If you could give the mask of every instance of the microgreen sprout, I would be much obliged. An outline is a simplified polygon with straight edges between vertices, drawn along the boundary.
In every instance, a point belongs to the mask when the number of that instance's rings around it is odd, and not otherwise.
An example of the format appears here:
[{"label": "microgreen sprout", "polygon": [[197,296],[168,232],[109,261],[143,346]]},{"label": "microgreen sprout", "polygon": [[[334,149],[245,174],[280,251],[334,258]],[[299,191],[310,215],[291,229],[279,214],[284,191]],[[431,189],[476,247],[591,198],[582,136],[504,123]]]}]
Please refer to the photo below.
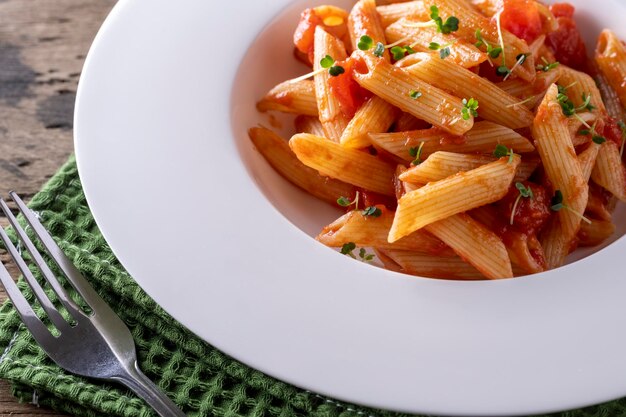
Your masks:
[{"label": "microgreen sprout", "polygon": [[357,46],[359,50],[366,51],[372,48],[373,43],[373,39],[369,36],[365,35],[360,38],[358,43]]},{"label": "microgreen sprout", "polygon": [[502,47],[495,47],[487,42],[482,36],[482,29],[476,29],[475,36],[477,40],[475,44],[476,48],[481,48],[482,46],[486,46],[486,51],[489,57],[494,59],[499,57],[502,52]]},{"label": "microgreen sprout", "polygon": [[551,200],[551,210],[557,212],[564,209],[570,212],[589,224],[593,223],[583,215],[577,212],[568,206],[564,201],[564,196],[560,190],[556,190],[554,195]]},{"label": "microgreen sprout", "polygon": [[595,129],[597,124],[597,120],[590,129],[586,129],[579,131],[579,134],[582,135],[586,136],[591,135],[592,137],[592,141],[597,144],[600,145],[606,142],[606,138],[603,136],[598,134]]},{"label": "microgreen sprout", "polygon": [[371,207],[368,207],[364,210],[362,212],[363,215],[369,217],[380,217],[382,213],[381,209],[374,206],[369,206]]},{"label": "microgreen sprout", "polygon": [[[357,256],[353,252],[358,248],[354,242],[348,242],[343,245],[341,249],[340,253],[344,255],[349,256],[354,259],[357,259]],[[367,253],[367,252],[364,248],[360,248],[358,254],[358,259],[364,262],[370,262],[374,259],[375,255]]]},{"label": "microgreen sprout", "polygon": [[419,91],[414,90],[410,90],[409,93],[409,97],[415,100],[419,99],[424,94]]},{"label": "microgreen sprout", "polygon": [[536,69],[539,71],[548,72],[553,69],[559,66],[560,64],[558,61],[553,63],[549,63],[544,56],[541,58],[543,63],[536,66]]},{"label": "microgreen sprout", "polygon": [[342,196],[337,200],[337,204],[343,207],[349,207],[353,205],[355,206],[355,210],[358,210],[360,193],[357,191],[355,195],[355,196],[354,200],[351,200],[347,197]]},{"label": "microgreen sprout", "polygon": [[469,120],[471,116],[478,117],[478,112],[479,104],[478,100],[473,98],[468,99],[463,99],[462,101],[463,107],[461,111],[463,120]]},{"label": "microgreen sprout", "polygon": [[457,17],[453,16],[448,17],[444,23],[443,19],[439,15],[439,10],[437,6],[433,5],[430,9],[431,12],[430,17],[435,23],[440,33],[447,34],[458,31],[459,20]]},{"label": "microgreen sprout", "polygon": [[440,58],[443,59],[447,58],[451,53],[450,46],[451,46],[456,42],[454,41],[449,43],[448,44],[442,45],[436,42],[431,42],[429,45],[429,49],[433,50],[434,51],[439,51]]},{"label": "microgreen sprout", "polygon": [[515,186],[519,192],[519,194],[513,206],[510,219],[510,224],[513,225],[514,223],[514,219],[517,208],[522,198],[534,199],[534,195],[530,186],[526,188],[522,182],[516,182]]},{"label": "microgreen sprout", "polygon": [[419,146],[420,147],[410,147],[409,152],[410,156],[414,158],[414,159],[411,164],[414,165],[418,165],[422,163],[423,162],[421,158],[423,149],[425,142],[421,142]]},{"label": "microgreen sprout", "polygon": [[334,60],[330,55],[326,55],[325,57],[320,60],[320,64],[322,68],[326,68],[327,69],[334,65]]},{"label": "microgreen sprout", "polygon": [[508,163],[512,163],[514,158],[515,154],[512,148],[510,149],[505,146],[506,145],[498,144],[495,149],[493,153],[494,156],[498,158],[507,157],[509,158]]},{"label": "microgreen sprout", "polygon": [[397,61],[403,58],[407,55],[413,54],[417,52],[410,46],[409,45],[404,47],[402,46],[396,46],[398,45],[391,47],[390,51],[395,61]]}]

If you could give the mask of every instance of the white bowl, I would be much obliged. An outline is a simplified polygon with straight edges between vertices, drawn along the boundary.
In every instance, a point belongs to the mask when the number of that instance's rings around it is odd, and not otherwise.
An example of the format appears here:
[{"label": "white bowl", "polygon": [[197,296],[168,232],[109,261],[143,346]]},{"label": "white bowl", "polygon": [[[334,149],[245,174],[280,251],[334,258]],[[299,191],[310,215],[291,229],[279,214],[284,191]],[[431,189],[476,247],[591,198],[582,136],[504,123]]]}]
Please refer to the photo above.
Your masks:
[{"label": "white bowl", "polygon": [[[111,248],[138,283],[166,310],[197,335],[233,357],[282,380],[342,400],[399,411],[455,415],[520,415],[578,407],[626,395],[626,337],[620,331],[626,323],[626,281],[619,261],[626,249],[624,237],[596,254],[557,270],[519,279],[491,282],[450,282],[404,276],[356,262],[315,242],[311,236],[337,215],[337,211],[309,197],[280,178],[251,147],[246,130],[268,118],[256,112],[254,104],[273,84],[307,70],[292,59],[290,40],[300,10],[323,2],[254,1],[214,2],[195,0],[127,0],[119,2],[102,28],[87,59],[78,94],[75,123],[76,149],[81,178],[92,212]],[[588,32],[595,36],[604,24],[626,37],[620,18],[626,9],[619,0],[578,1]],[[625,214],[621,209],[618,238],[626,232]]]}]

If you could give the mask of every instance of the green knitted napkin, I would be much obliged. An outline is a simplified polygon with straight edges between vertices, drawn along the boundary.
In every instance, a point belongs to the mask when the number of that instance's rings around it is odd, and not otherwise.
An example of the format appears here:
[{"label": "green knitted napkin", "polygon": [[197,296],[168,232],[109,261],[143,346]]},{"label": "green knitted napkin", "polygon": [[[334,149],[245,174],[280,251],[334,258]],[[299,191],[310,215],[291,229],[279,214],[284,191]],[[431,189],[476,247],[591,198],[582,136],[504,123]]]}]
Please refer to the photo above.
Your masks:
[{"label": "green knitted napkin", "polygon": [[[189,416],[324,417],[401,417],[401,414],[369,409],[333,400],[283,383],[241,364],[197,338],[169,316],[144,293],[116,260],[97,228],[86,203],[78,177],[75,161],[71,159],[33,199],[30,205],[41,217],[42,221],[69,257],[129,327],[135,340],[141,369],[166,392]],[[154,412],[129,391],[120,386],[79,377],[67,373],[53,364],[36,344],[20,321],[11,304],[7,301],[0,312],[0,377],[10,381],[15,395],[22,401],[35,403],[79,416],[155,416]],[[563,417],[626,416],[626,399],[601,405],[559,414]],[[20,287],[32,302],[33,297],[23,282],[19,282]]]}]

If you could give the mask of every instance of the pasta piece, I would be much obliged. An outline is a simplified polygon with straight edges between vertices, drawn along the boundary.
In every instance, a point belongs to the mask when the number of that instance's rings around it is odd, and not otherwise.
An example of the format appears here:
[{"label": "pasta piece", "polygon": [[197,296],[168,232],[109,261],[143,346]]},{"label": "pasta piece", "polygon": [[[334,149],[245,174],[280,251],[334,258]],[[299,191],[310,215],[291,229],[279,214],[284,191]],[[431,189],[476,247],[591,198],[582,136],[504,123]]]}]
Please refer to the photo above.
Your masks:
[{"label": "pasta piece", "polygon": [[429,128],[430,126],[426,121],[421,120],[410,114],[405,112],[401,112],[396,121],[394,125],[394,131],[399,132]]},{"label": "pasta piece", "polygon": [[608,115],[617,120],[626,120],[626,116],[625,111],[616,92],[609,84],[608,80],[604,74],[598,70],[595,79],[599,90],[601,94],[602,100],[605,105]]},{"label": "pasta piece", "polygon": [[445,59],[467,68],[472,68],[486,61],[488,56],[472,44],[458,40],[452,35],[439,33],[435,27],[422,27],[418,29],[410,26],[416,22],[403,18],[387,27],[385,33],[387,38],[390,43],[398,43],[410,45],[415,51],[424,52],[433,52],[428,48],[432,41],[443,45],[449,45],[450,56]]},{"label": "pasta piece", "polygon": [[[494,156],[486,155],[471,155],[440,151],[432,154],[422,163],[409,169],[399,176],[400,180],[417,184],[424,184],[431,182],[438,181],[461,172],[465,172],[495,161],[499,159]],[[527,180],[538,165],[538,161],[526,161],[522,160],[515,175],[514,182]]]},{"label": "pasta piece", "polygon": [[526,108],[522,106],[515,106],[520,100],[508,94],[489,81],[447,60],[431,54],[417,53],[408,56],[398,63],[405,70],[419,79],[441,89],[468,100],[472,98],[478,100],[479,104],[478,112],[481,117],[512,129],[516,129],[530,126],[533,120],[533,114]]},{"label": "pasta piece", "polygon": [[454,215],[498,200],[506,195],[521,159],[516,155],[510,163],[504,158],[476,169],[439,181],[428,184],[421,188],[406,194],[399,200],[395,218],[388,239],[393,242],[427,225]]},{"label": "pasta piece", "polygon": [[566,88],[565,92],[576,107],[584,105],[586,97],[590,97],[590,103],[593,107],[588,111],[603,116],[607,114],[601,95],[593,78],[587,74],[579,71],[574,70],[561,64],[561,74],[559,81],[559,86]]},{"label": "pasta piece", "polygon": [[616,229],[615,225],[610,221],[593,219],[592,224],[582,223],[581,228],[578,234],[578,245],[584,247],[589,247],[599,245],[612,236]]},{"label": "pasta piece", "polygon": [[419,0],[417,1],[413,1],[384,5],[379,5],[377,8],[383,28],[387,28],[391,24],[404,17],[420,16],[426,13],[427,9],[423,1]]},{"label": "pasta piece", "polygon": [[396,250],[382,250],[383,255],[399,266],[402,272],[418,276],[425,277],[445,279],[472,280],[480,280],[484,278],[480,272],[459,257],[437,257],[430,255],[413,252]]},{"label": "pasta piece", "polygon": [[501,4],[498,0],[470,0],[470,3],[483,14],[488,17],[494,16],[498,11]]},{"label": "pasta piece", "polygon": [[375,254],[382,263],[385,269],[396,272],[401,273],[407,274],[407,272],[398,264],[386,254],[386,251],[375,248],[374,249]]},{"label": "pasta piece", "polygon": [[324,131],[319,118],[311,116],[307,116],[299,115],[294,121],[296,133],[307,133],[318,136],[324,136]]},{"label": "pasta piece", "polygon": [[457,214],[430,224],[426,226],[426,230],[443,241],[455,251],[460,257],[473,266],[489,279],[512,278],[513,274],[510,260],[505,246],[499,237],[466,214]]},{"label": "pasta piece", "polygon": [[502,237],[504,243],[510,259],[514,267],[514,272],[519,269],[529,274],[542,272],[546,270],[546,263],[542,246],[537,238],[534,234],[529,235],[521,232],[509,225],[508,221],[504,222],[493,205],[486,205],[473,210],[469,213],[472,217]]},{"label": "pasta piece", "polygon": [[325,136],[335,142],[339,142],[341,136],[349,121],[349,119],[341,110],[338,100],[330,90],[328,81],[330,77],[329,71],[319,71],[322,69],[320,61],[327,55],[331,56],[337,61],[341,61],[347,58],[346,52],[344,46],[334,37],[318,26],[315,31],[314,44],[314,69],[316,73],[314,77],[316,99],[320,121],[326,134]]},{"label": "pasta piece", "polygon": [[552,85],[540,107],[532,127],[533,136],[547,175],[554,189],[562,192],[564,199],[570,210],[560,210],[559,215],[565,234],[573,238],[580,224],[582,214],[587,203],[588,193],[588,187],[582,175],[580,164],[576,158],[567,124],[567,118],[563,115],[561,107],[556,98],[558,93],[556,85]]},{"label": "pasta piece", "polygon": [[[482,15],[471,7],[465,0],[433,0],[432,4],[438,7],[440,16],[445,20],[450,16],[456,16],[460,21],[455,36],[469,43],[476,43],[476,30],[481,30],[482,36],[490,45],[501,45],[497,22]],[[495,62],[499,65],[503,64],[513,70],[513,74],[527,81],[533,81],[536,75],[534,58],[530,53],[530,49],[525,41],[502,29],[502,43],[504,47],[503,52]],[[518,57],[523,54],[527,57],[522,65],[517,65]],[[430,11],[425,11],[419,17],[425,20],[429,19]]]},{"label": "pasta piece", "polygon": [[447,151],[461,153],[492,153],[498,144],[504,145],[518,153],[524,153],[533,152],[535,149],[528,139],[511,129],[486,121],[476,122],[473,129],[462,136],[455,136],[448,134],[440,129],[434,128],[415,131],[378,134],[370,134],[370,139],[373,144],[409,162],[415,159],[410,153],[411,147],[416,149],[422,145],[422,160],[437,151]]},{"label": "pasta piece", "polygon": [[595,166],[592,172],[591,177],[593,181],[604,188],[609,191],[620,200],[626,202],[626,170],[623,165],[619,147],[613,141],[608,141],[601,145]]},{"label": "pasta piece", "polygon": [[592,141],[590,145],[586,150],[582,152],[578,155],[578,161],[580,165],[581,169],[582,177],[586,183],[589,181],[592,171],[596,163],[600,148],[600,146]]},{"label": "pasta piece", "polygon": [[315,86],[313,81],[308,80],[296,81],[298,82],[287,81],[277,85],[268,92],[257,104],[257,109],[262,112],[271,111],[277,111],[314,116],[318,116],[318,109],[315,94]]},{"label": "pasta piece", "polygon": [[[353,45],[358,45],[359,41],[362,36],[369,36],[373,41],[374,46],[378,43],[386,44],[385,32],[379,15],[376,9],[376,0],[359,0],[353,7],[348,17],[348,27],[351,39]],[[390,59],[389,51],[385,49],[382,56],[389,61]]]},{"label": "pasta piece", "polygon": [[400,109],[441,128],[451,133],[459,135],[468,131],[473,125],[473,118],[470,114],[466,121],[462,116],[463,105],[460,99],[426,83],[417,80],[405,71],[390,64],[370,54],[357,51],[353,56],[358,62],[353,76],[360,85]]},{"label": "pasta piece", "polygon": [[395,192],[393,186],[394,167],[372,155],[361,151],[345,148],[324,138],[308,134],[296,134],[289,140],[289,145],[299,159],[306,165],[316,170],[321,174],[372,191],[385,195],[394,196]]},{"label": "pasta piece", "polygon": [[617,37],[614,32],[605,29],[600,35],[595,54],[595,60],[600,70],[607,80],[609,84],[617,94],[621,101],[622,107],[626,107],[626,46]]},{"label": "pasta piece", "polygon": [[397,249],[442,256],[455,256],[453,252],[441,241],[426,231],[418,231],[392,244],[386,240],[393,221],[394,213],[380,206],[381,213],[380,217],[366,216],[359,210],[350,211],[323,229],[315,239],[329,247],[342,247],[345,243],[352,242],[361,247],[375,247],[379,249]]},{"label": "pasta piece", "polygon": [[531,83],[529,83],[519,78],[510,79],[495,84],[495,85],[509,94],[522,100],[526,100],[532,97],[534,100],[530,103],[529,107],[534,108],[533,102],[540,102],[548,88],[559,80],[561,74],[559,67],[543,72],[538,73],[535,80]]},{"label": "pasta piece", "polygon": [[353,186],[337,180],[321,176],[317,171],[306,166],[299,161],[289,147],[286,140],[277,135],[273,132],[265,128],[258,127],[249,129],[249,135],[256,148],[279,174],[292,183],[317,198],[336,206],[338,198],[342,196],[354,196],[357,189]]},{"label": "pasta piece", "polygon": [[369,133],[386,132],[394,122],[399,112],[395,107],[375,95],[362,106],[361,106],[352,119],[346,127],[341,137],[340,142],[343,146],[354,148],[362,148],[370,146]]}]

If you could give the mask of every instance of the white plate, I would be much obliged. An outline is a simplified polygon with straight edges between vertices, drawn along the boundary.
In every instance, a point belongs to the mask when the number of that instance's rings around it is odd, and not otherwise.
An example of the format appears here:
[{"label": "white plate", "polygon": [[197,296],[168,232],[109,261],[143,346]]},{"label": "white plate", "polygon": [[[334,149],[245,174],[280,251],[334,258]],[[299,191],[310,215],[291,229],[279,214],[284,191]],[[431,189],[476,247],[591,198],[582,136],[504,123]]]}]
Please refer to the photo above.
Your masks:
[{"label": "white plate", "polygon": [[[292,60],[290,38],[301,9],[316,2],[267,1],[130,0],[119,2],[102,28],[89,55],[80,84],[75,121],[76,147],[80,174],[91,209],[110,246],[139,284],[168,312],[203,339],[248,365],[301,387],[351,402],[409,412],[482,415],[525,414],[577,407],[626,395],[626,302],[626,282],[621,261],[626,249],[623,238],[599,253],[562,269],[526,278],[493,282],[448,282],[403,276],[356,262],[319,244],[310,237],[337,212],[300,192],[277,176],[253,149],[245,134],[248,127],[268,120],[255,112],[254,103],[272,84],[305,70]],[[615,28],[626,38],[621,18],[626,10],[620,0],[576,1],[584,13],[597,14],[585,30],[596,35],[603,24]],[[264,27],[277,16],[282,24]]]}]

